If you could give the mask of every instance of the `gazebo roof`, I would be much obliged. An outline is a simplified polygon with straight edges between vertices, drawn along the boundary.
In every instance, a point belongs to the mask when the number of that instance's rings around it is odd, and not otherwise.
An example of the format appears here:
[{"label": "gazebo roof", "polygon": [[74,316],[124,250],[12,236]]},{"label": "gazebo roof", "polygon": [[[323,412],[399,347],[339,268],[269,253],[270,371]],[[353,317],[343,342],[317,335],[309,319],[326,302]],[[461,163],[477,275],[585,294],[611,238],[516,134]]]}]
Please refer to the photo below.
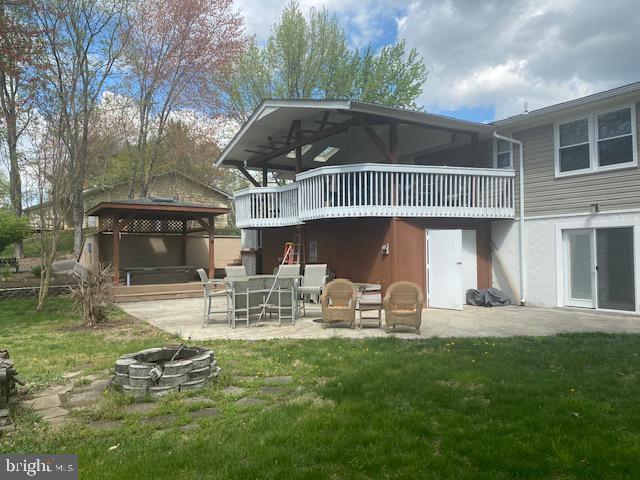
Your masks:
[{"label": "gazebo roof", "polygon": [[192,203],[163,198],[143,198],[135,199],[100,202],[85,213],[89,216],[102,216],[106,214],[121,213],[128,215],[134,215],[139,218],[147,218],[164,219],[168,218],[177,219],[189,219],[227,214],[230,208],[222,207],[218,207],[205,204]]}]

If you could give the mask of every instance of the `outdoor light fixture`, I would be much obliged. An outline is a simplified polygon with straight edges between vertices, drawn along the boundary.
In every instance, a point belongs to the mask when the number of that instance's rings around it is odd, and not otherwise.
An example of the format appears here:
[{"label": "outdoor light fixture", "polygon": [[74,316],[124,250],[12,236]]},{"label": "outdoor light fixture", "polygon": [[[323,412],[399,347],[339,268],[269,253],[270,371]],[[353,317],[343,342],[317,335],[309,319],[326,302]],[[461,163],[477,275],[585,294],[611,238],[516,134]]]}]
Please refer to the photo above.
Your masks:
[{"label": "outdoor light fixture", "polygon": [[381,248],[383,256],[384,255],[389,255],[390,253],[390,248],[389,243],[385,243]]}]

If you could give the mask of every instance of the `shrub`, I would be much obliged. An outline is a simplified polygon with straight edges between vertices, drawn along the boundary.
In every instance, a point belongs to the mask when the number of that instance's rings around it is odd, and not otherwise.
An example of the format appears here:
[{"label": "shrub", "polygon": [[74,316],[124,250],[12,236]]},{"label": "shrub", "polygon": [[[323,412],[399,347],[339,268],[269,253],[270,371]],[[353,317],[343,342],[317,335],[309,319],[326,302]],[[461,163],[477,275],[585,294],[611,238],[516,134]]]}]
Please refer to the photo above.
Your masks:
[{"label": "shrub", "polygon": [[20,241],[27,237],[30,232],[28,221],[26,217],[19,217],[6,209],[0,209],[0,253],[9,245]]},{"label": "shrub", "polygon": [[33,276],[37,278],[40,278],[42,274],[42,265],[35,265],[30,270]]}]

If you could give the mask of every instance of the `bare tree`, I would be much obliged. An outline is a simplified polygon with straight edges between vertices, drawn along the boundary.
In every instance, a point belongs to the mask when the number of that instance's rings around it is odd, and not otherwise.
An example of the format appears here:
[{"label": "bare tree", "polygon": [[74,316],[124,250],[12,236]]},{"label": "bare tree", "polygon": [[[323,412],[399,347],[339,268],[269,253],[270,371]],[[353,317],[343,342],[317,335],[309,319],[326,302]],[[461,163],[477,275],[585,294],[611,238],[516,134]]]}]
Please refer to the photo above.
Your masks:
[{"label": "bare tree", "polygon": [[[9,186],[10,207],[14,214],[22,216],[22,183],[20,173],[19,141],[28,124],[35,96],[35,90],[38,67],[35,60],[38,47],[38,31],[32,24],[32,5],[30,0],[0,0],[0,119],[4,124],[2,135],[5,141],[8,154]],[[23,258],[23,244],[19,241],[16,245],[16,257]]]},{"label": "bare tree", "polygon": [[159,0],[142,0],[136,3],[132,19],[131,40],[124,56],[127,92],[137,103],[139,124],[131,171],[129,196],[134,197],[137,181],[141,183],[140,196],[145,197],[148,192],[149,183],[169,118],[177,108],[190,106],[201,111],[215,106],[217,98],[217,88],[223,78],[222,72],[230,65],[234,57],[243,51],[246,41],[243,33],[242,18],[233,8],[232,0],[185,0],[178,2],[167,2]]},{"label": "bare tree", "polygon": [[[71,166],[71,161],[67,147],[59,130],[63,128],[60,122],[40,125],[40,131],[34,133],[34,148],[33,155],[30,159],[31,177],[35,179],[39,208],[38,213],[41,227],[39,235],[41,258],[41,271],[37,310],[41,311],[48,296],[52,272],[52,266],[57,253],[60,233],[65,219],[72,205],[69,199],[73,194],[74,183],[69,174]],[[53,227],[48,232],[45,226],[49,224]]]},{"label": "bare tree", "polygon": [[83,206],[82,192],[86,175],[90,121],[98,99],[112,75],[114,66],[128,39],[128,14],[129,0],[36,0],[36,17],[43,32],[45,48],[45,61],[48,66],[45,77],[48,87],[44,92],[41,108],[48,120],[59,122],[59,133],[69,156],[70,176],[73,183],[71,201],[74,230],[74,251],[78,253],[82,244]]}]

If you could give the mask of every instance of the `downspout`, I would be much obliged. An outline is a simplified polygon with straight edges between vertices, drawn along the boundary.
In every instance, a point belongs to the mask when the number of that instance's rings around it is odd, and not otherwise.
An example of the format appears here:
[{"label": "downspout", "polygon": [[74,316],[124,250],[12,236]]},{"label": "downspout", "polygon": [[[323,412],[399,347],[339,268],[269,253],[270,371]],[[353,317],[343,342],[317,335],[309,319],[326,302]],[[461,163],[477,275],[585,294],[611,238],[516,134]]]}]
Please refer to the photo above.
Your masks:
[{"label": "downspout", "polygon": [[523,142],[512,138],[501,135],[493,131],[493,136],[497,139],[503,140],[518,145],[519,149],[519,248],[520,270],[520,305],[524,305],[526,301],[526,271],[525,273],[526,263],[525,234],[525,207],[524,184],[524,147]]}]

